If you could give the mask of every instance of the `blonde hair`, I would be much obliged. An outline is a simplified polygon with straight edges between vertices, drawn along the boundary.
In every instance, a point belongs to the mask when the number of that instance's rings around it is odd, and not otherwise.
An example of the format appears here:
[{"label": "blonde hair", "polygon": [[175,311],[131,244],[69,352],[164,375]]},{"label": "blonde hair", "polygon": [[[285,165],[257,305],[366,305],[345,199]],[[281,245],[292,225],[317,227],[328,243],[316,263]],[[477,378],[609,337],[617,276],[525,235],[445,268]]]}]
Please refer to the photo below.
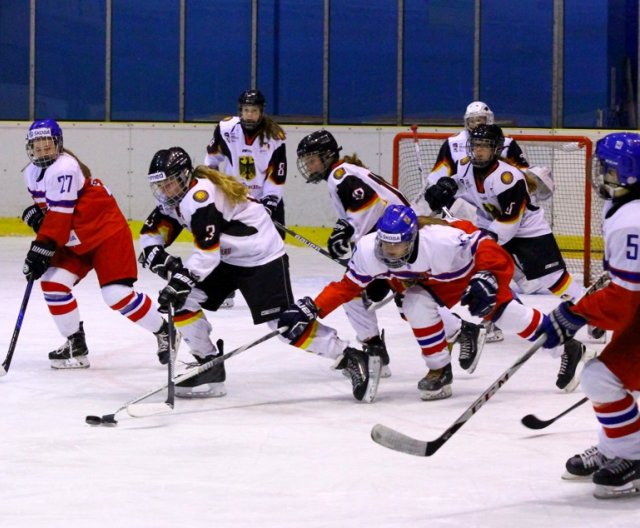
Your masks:
[{"label": "blonde hair", "polygon": [[361,161],[356,153],[351,154],[353,155],[348,155],[343,157],[343,161],[346,163],[352,164],[360,167],[368,169],[368,167]]},{"label": "blonde hair", "polygon": [[210,168],[204,165],[198,165],[193,172],[194,177],[199,178],[207,179],[220,188],[233,205],[248,201],[248,189],[241,183],[232,176],[223,173],[215,169]]},{"label": "blonde hair", "polygon": [[83,174],[87,179],[91,179],[92,175],[90,170],[73,152],[66,148],[63,148],[63,152],[69,155],[75,159],[79,165]]},{"label": "blonde hair", "polygon": [[263,122],[258,135],[260,142],[261,146],[265,146],[267,139],[286,140],[286,135],[284,131],[281,126],[276,123],[272,118],[267,115],[263,114]]}]

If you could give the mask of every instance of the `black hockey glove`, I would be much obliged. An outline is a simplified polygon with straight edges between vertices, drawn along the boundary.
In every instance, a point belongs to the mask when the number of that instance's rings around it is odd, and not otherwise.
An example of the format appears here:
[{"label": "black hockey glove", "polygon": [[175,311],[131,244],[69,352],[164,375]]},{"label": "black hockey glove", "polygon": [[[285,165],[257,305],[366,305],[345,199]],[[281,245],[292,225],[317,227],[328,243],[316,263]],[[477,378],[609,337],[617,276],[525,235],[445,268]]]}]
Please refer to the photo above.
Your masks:
[{"label": "black hockey glove", "polygon": [[36,241],[31,242],[31,247],[27,254],[23,267],[23,272],[28,280],[38,280],[50,266],[51,259],[54,255],[56,246],[55,243],[46,241]]},{"label": "black hockey glove", "polygon": [[276,210],[280,201],[280,198],[274,195],[267,195],[260,200],[261,203],[265,208],[268,213],[271,217]]},{"label": "black hockey glove", "polygon": [[173,256],[166,252],[163,246],[157,245],[153,245],[144,248],[139,256],[138,261],[142,264],[143,268],[149,268],[149,270],[158,275],[163,279],[168,280],[169,274],[181,270],[183,266],[180,258]]},{"label": "black hockey glove", "polygon": [[343,219],[337,220],[337,222],[328,240],[328,250],[332,258],[337,260],[346,259],[351,256],[352,248],[350,240],[355,231],[351,224],[347,221]]},{"label": "black hockey glove", "polygon": [[288,330],[282,334],[287,339],[293,344],[300,338],[309,324],[316,319],[318,312],[318,308],[310,297],[304,297],[288,308],[281,313],[278,322],[278,327],[287,326]]},{"label": "black hockey glove", "polygon": [[559,305],[551,312],[545,316],[536,334],[536,338],[544,334],[547,338],[543,345],[544,348],[554,348],[559,345],[574,337],[580,328],[587,324],[587,320],[570,309],[574,305],[569,301],[565,301]]},{"label": "black hockey glove", "polygon": [[34,204],[28,207],[23,211],[22,216],[22,221],[26,223],[30,227],[37,233],[43,221],[45,216],[40,207]]},{"label": "black hockey glove", "polygon": [[179,271],[174,272],[168,283],[159,293],[158,302],[159,306],[158,311],[161,313],[168,313],[169,309],[169,305],[173,305],[174,310],[180,310],[184,305],[189,295],[196,284],[196,280],[187,269],[183,268]]},{"label": "black hockey glove", "polygon": [[497,281],[494,275],[487,271],[481,271],[473,275],[461,299],[461,306],[468,306],[468,309],[472,316],[484,317],[493,311],[496,305],[496,295],[498,287]]},{"label": "black hockey glove", "polygon": [[448,208],[452,206],[455,200],[455,195],[458,190],[457,183],[450,177],[441,177],[435,184],[428,187],[425,192],[424,197],[432,211],[437,212],[441,210],[444,206]]}]

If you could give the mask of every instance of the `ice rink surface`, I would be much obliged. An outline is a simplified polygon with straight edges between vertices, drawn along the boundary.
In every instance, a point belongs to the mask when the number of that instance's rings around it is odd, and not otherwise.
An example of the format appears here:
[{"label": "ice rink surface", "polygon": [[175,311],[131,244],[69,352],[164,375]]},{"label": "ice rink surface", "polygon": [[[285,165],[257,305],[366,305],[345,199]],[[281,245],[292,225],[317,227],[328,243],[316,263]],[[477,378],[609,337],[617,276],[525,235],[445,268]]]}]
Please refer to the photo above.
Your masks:
[{"label": "ice rink surface", "polygon": [[[567,395],[554,388],[559,360],[539,350],[495,396],[431,458],[416,457],[388,450],[370,440],[370,427],[379,422],[423,440],[435,439],[529,347],[526,342],[508,335],[503,343],[487,345],[474,375],[460,370],[455,349],[453,398],[432,402],[421,401],[415,384],[427,372],[408,325],[400,319],[392,302],[377,313],[385,330],[393,377],[381,380],[376,403],[364,404],[354,401],[348,379],[330,369],[331,361],[302,352],[274,338],[227,361],[227,396],[220,399],[178,400],[172,415],[137,419],[120,412],[117,428],[91,427],[83,421],[87,414],[111,414],[126,402],[166,382],[166,368],[157,363],[154,337],[105,307],[93,272],[76,289],[90,352],[90,370],[53,371],[46,354],[63,342],[46,308],[39,286],[34,287],[10,371],[0,382],[2,408],[0,412],[0,527],[94,528],[231,527],[289,528],[310,527],[470,527],[619,528],[640,526],[640,499],[594,500],[591,483],[570,483],[560,479],[566,459],[596,442],[596,423],[589,405],[584,405],[538,433],[522,427],[519,418],[531,412],[544,419],[554,416],[584,396],[578,391]],[[26,238],[2,238],[0,254],[2,301],[0,308],[4,359],[26,284],[20,269],[30,241]],[[317,294],[326,283],[341,276],[341,268],[310,249],[290,247],[292,279],[295,297]],[[267,325],[254,326],[241,296],[233,309],[207,314],[214,327],[214,339],[223,338],[228,351],[269,332]],[[163,281],[142,269],[137,287],[156,298]],[[341,308],[326,319],[343,337],[354,340],[354,335]],[[551,295],[523,296],[524,301],[547,311],[559,302]],[[177,361],[192,358],[183,343]],[[177,253],[188,254],[188,245],[180,244]]]}]

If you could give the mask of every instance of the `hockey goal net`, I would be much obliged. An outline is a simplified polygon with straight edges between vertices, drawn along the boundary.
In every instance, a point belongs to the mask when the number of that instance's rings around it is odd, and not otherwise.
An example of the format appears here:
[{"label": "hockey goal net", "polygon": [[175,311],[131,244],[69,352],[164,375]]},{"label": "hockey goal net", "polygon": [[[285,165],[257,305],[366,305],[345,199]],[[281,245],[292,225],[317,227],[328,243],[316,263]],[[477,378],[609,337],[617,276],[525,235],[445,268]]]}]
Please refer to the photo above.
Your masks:
[{"label": "hockey goal net", "polygon": [[[593,144],[589,138],[581,136],[509,135],[517,141],[530,165],[541,165],[550,168],[554,177],[555,191],[549,199],[538,203],[545,209],[545,215],[558,242],[569,271],[586,285],[602,272],[603,242],[601,224],[602,199],[592,189],[589,179]],[[412,133],[398,133],[394,138],[393,161],[393,183],[411,202],[418,198],[424,190],[414,140],[418,141],[421,165],[426,177],[433,167],[442,143],[453,134],[441,133]]]}]

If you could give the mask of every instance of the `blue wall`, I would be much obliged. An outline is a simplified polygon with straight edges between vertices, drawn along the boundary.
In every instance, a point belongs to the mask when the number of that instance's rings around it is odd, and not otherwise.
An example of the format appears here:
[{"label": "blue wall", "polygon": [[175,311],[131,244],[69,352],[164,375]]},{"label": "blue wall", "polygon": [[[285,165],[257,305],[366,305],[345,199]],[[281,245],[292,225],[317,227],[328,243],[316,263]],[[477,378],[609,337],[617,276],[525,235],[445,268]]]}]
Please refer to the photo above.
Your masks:
[{"label": "blue wall", "polygon": [[[256,46],[256,84],[267,96],[268,112],[284,121],[338,124],[458,124],[476,89],[480,98],[492,106],[500,122],[523,127],[552,127],[553,0],[485,0],[481,1],[479,85],[474,86],[474,0],[404,0],[402,14],[393,0],[330,0],[328,26],[324,22],[325,0],[262,0],[258,2]],[[125,121],[188,121],[210,121],[235,112],[239,93],[252,85],[252,0],[186,0],[185,47],[180,46],[180,0],[169,0],[40,0],[36,1],[35,52],[35,116],[29,116],[29,0],[1,0],[0,11],[0,120],[20,120],[48,116],[62,120]],[[638,26],[638,0],[564,0],[563,84],[554,88],[562,95],[563,127],[628,127],[636,113]],[[111,66],[107,72],[107,5],[111,5]],[[184,93],[180,81],[181,48],[184,61]]]}]

